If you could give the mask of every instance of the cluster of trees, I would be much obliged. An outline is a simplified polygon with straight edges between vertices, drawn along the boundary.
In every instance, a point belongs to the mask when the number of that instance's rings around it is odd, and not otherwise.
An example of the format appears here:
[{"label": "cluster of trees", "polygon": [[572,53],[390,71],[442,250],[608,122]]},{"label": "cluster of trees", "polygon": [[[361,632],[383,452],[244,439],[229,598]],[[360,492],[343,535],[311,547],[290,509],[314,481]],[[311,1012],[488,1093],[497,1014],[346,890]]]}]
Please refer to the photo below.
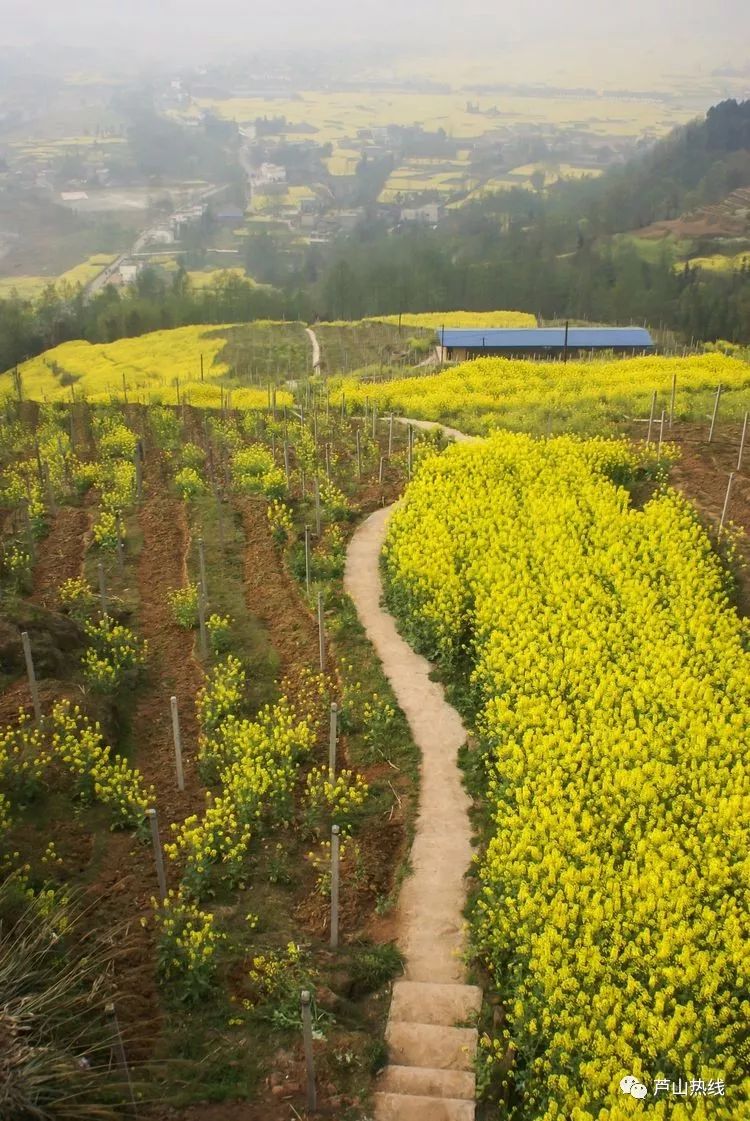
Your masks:
[{"label": "cluster of trees", "polygon": [[437,231],[418,231],[399,238],[350,246],[323,270],[318,286],[318,303],[327,317],[350,318],[409,310],[520,308],[532,311],[546,319],[566,317],[606,323],[645,322],[671,328],[689,340],[724,338],[739,342],[750,341],[750,268],[724,274],[676,266],[667,248],[656,263],[644,261],[632,244],[585,246],[567,254],[558,254],[545,242],[543,232],[535,236],[523,231],[512,231],[502,239],[502,248],[475,253]]}]

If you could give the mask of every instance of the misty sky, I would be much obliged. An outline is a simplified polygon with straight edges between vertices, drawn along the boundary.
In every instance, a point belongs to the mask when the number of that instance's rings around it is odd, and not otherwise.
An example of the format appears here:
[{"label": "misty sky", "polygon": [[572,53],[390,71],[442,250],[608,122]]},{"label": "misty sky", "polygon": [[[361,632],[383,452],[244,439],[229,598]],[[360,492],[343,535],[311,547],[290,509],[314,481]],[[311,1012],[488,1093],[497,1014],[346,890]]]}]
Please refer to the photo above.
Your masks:
[{"label": "misty sky", "polygon": [[729,56],[750,58],[750,3],[746,0],[573,0],[381,0],[364,4],[359,0],[109,0],[0,0],[0,42],[27,43],[42,40],[49,44],[135,48],[151,58],[170,57],[189,52],[192,61],[219,44],[241,50],[272,47],[366,43],[432,48],[436,44],[472,46],[485,51],[490,43],[507,47],[513,43],[567,39],[614,46],[623,39],[644,45],[654,35],[674,52],[704,45],[708,38]]}]

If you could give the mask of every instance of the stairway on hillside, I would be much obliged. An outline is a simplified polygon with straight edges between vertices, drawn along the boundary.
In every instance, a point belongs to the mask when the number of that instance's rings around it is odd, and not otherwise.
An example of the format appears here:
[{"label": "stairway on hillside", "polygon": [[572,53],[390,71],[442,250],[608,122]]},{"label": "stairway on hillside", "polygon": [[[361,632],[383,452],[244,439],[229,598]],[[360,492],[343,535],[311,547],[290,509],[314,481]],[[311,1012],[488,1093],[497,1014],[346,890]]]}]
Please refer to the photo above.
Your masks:
[{"label": "stairway on hillside", "polygon": [[475,1121],[475,1086],[474,1063],[479,1035],[474,1025],[481,1007],[482,995],[478,987],[454,983],[444,984],[402,980],[395,983],[386,1034],[390,1061],[376,1083],[375,1104],[375,1121]]}]

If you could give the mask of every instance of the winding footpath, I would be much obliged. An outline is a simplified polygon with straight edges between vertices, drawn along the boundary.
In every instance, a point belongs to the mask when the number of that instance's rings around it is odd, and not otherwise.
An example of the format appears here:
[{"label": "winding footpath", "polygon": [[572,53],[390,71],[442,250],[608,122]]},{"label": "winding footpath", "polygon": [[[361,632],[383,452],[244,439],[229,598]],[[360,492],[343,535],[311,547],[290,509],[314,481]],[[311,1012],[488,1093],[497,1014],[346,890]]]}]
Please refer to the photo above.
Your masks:
[{"label": "winding footpath", "polygon": [[[395,982],[386,1033],[390,1062],[380,1079],[375,1097],[375,1121],[474,1121],[476,1029],[471,1026],[481,1006],[481,989],[465,984],[463,911],[466,895],[465,878],[472,854],[468,796],[463,787],[456,754],[468,735],[457,712],[446,702],[442,686],[430,680],[431,664],[412,650],[399,634],[392,616],[381,606],[382,588],[379,560],[393,506],[375,512],[357,530],[348,549],[344,586],[377,653],[422,754],[420,803],[411,855],[411,873],[403,884],[398,903],[398,944],[405,958],[405,979]],[[469,439],[455,430],[443,429],[457,440]],[[436,427],[429,422],[408,421],[419,427]]]}]

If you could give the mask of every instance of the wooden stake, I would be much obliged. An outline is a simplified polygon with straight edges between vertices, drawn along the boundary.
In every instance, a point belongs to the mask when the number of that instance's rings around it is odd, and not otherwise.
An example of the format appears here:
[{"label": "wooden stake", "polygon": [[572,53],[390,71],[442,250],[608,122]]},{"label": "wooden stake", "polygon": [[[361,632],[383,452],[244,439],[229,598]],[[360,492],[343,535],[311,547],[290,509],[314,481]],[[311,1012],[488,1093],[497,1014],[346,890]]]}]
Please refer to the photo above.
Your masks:
[{"label": "wooden stake", "polygon": [[104,571],[102,562],[98,562],[97,566],[100,596],[101,608],[103,617],[106,617],[108,613],[107,608],[107,600],[106,583]]},{"label": "wooden stake", "polygon": [[41,708],[37,681],[36,677],[28,632],[24,631],[21,636],[23,650],[35,717],[35,723],[39,726],[41,719]]},{"label": "wooden stake", "polygon": [[305,524],[305,571],[306,591],[309,596],[310,593],[310,528],[309,524]]},{"label": "wooden stake", "polygon": [[361,447],[360,431],[357,427],[356,434],[356,454],[358,477],[361,478],[362,474]]},{"label": "wooden stake", "polygon": [[157,877],[159,890],[160,900],[163,904],[167,896],[167,890],[166,875],[162,848],[160,839],[157,810],[155,808],[151,808],[146,811],[146,815],[149,821],[151,831]]},{"label": "wooden stake", "polygon": [[322,593],[318,591],[317,600],[318,628],[319,632],[319,652],[320,670],[322,674],[325,670],[325,642],[324,617]]},{"label": "wooden stake", "polygon": [[722,532],[728,510],[732,486],[735,472],[733,472],[729,475],[727,488],[720,521],[719,530],[720,534]]},{"label": "wooden stake", "polygon": [[201,537],[198,541],[199,567],[200,573],[200,578],[204,601],[208,602],[208,597],[206,571],[205,552],[204,542]]},{"label": "wooden stake", "polygon": [[748,420],[748,412],[746,411],[744,418],[739,451],[736,470],[739,472],[741,470]]},{"label": "wooden stake", "polygon": [[662,449],[664,429],[665,415],[665,410],[662,408],[660,423],[657,457],[660,458]]},{"label": "wooden stake", "polygon": [[306,1068],[306,1104],[308,1113],[314,1113],[317,1108],[313,1046],[311,1002],[311,993],[305,989],[301,994],[301,1006],[303,1037],[303,1044]]},{"label": "wooden stake", "polygon": [[208,653],[208,641],[206,623],[206,606],[202,583],[200,583],[198,592],[199,635],[201,656],[206,660]]},{"label": "wooden stake", "polygon": [[674,419],[675,403],[676,391],[677,375],[675,371],[672,377],[672,381],[669,416],[669,428],[672,429]]},{"label": "wooden stake", "polygon": [[331,949],[337,949],[339,942],[339,906],[340,852],[340,829],[339,825],[333,825],[331,833],[331,922],[330,943]]},{"label": "wooden stake", "polygon": [[392,454],[393,444],[394,416],[393,412],[391,412],[389,420],[388,448],[388,457],[390,458]]},{"label": "wooden stake", "polygon": [[321,512],[320,489],[319,480],[316,474],[314,482],[315,510],[316,524],[316,533],[317,537],[321,537]]},{"label": "wooden stake", "polygon": [[652,397],[648,426],[646,445],[650,445],[656,405],[657,391],[654,390]]},{"label": "wooden stake", "polygon": [[130,1103],[129,1114],[134,1118],[137,1114],[137,1106],[128,1063],[118,1019],[114,1003],[109,1002],[105,1007],[105,1013],[110,1021],[112,1036],[112,1048],[116,1062],[120,1069],[127,1084]]},{"label": "wooden stake", "polygon": [[722,390],[721,384],[719,384],[717,388],[710,428],[708,438],[708,442],[712,442],[717,417]]},{"label": "wooden stake", "polygon": [[171,696],[170,701],[174,744],[176,764],[177,784],[180,791],[184,791],[184,776],[182,752],[181,735],[178,709],[176,696]]},{"label": "wooden stake", "polygon": [[331,783],[335,782],[336,768],[337,744],[338,726],[338,711],[336,703],[331,703],[330,708],[329,752],[329,778]]}]

